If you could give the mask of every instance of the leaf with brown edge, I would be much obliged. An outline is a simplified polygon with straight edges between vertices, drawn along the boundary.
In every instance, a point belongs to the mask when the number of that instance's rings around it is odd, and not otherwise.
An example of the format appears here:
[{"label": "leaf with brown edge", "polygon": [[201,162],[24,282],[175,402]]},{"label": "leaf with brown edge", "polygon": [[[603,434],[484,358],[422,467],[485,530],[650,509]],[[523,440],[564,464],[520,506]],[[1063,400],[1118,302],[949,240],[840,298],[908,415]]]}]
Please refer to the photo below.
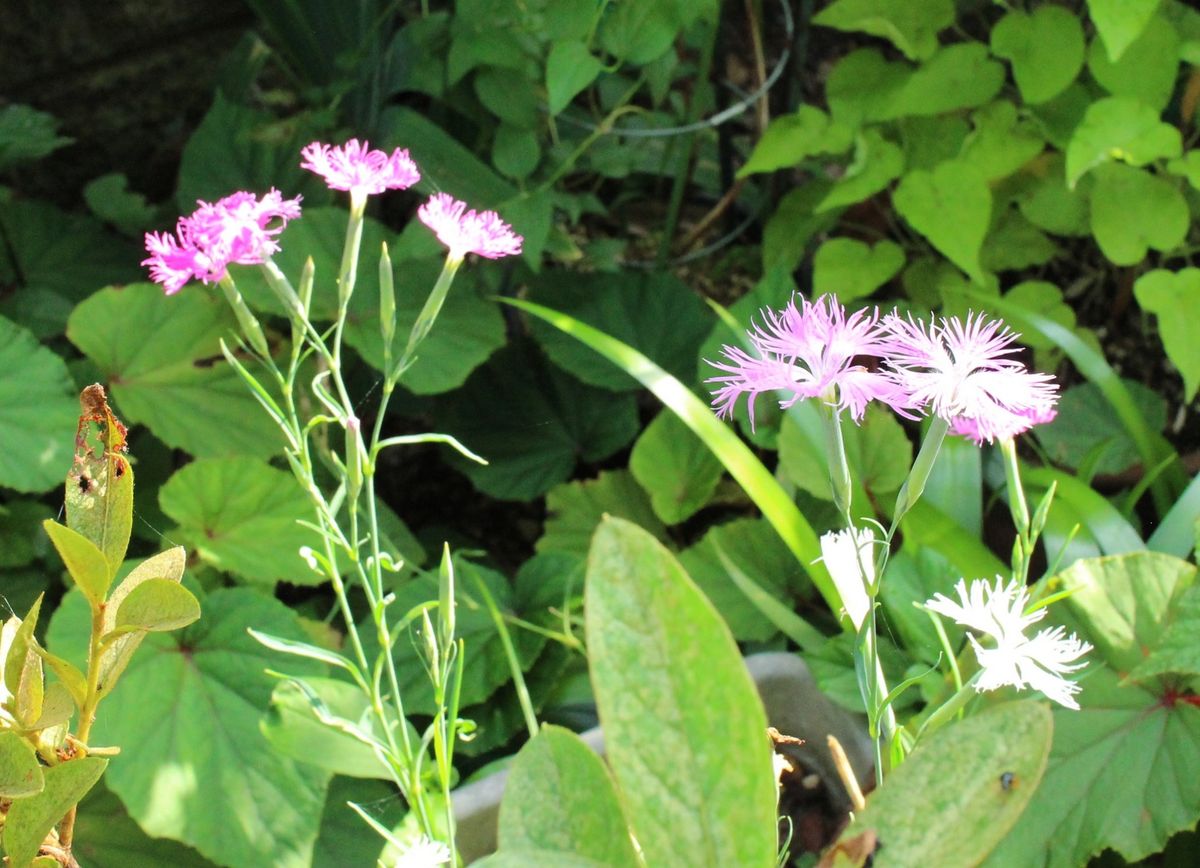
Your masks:
[{"label": "leaf with brown edge", "polygon": [[133,504],[133,471],[126,456],[126,429],[109,408],[103,385],[93,384],[84,389],[80,396],[81,411],[76,435],[74,462],[67,476],[65,493],[67,526],[92,541],[104,555],[112,578],[123,562],[131,533]]}]

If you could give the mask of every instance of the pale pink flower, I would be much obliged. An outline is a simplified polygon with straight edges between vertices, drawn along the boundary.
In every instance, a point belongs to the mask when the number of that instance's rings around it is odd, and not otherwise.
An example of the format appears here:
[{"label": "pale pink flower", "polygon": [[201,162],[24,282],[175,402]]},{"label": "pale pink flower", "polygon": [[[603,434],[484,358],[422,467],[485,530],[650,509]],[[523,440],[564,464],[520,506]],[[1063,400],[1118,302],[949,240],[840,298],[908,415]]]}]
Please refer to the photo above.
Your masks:
[{"label": "pale pink flower", "polygon": [[168,295],[173,294],[194,278],[210,284],[225,277],[228,264],[260,264],[280,249],[276,239],[289,221],[300,216],[300,197],[285,200],[279,191],[272,189],[260,199],[250,192],[237,192],[214,203],[199,201],[197,211],[177,222],[176,233],[148,233],[145,237],[146,249],[152,255],[141,263],[149,267],[152,279],[161,284]]},{"label": "pale pink flower", "polygon": [[472,252],[484,257],[493,259],[519,254],[522,249],[523,238],[513,232],[511,226],[503,221],[495,211],[477,212],[473,209],[468,211],[464,202],[457,200],[445,193],[437,193],[418,209],[418,216],[449,249],[450,257],[461,260],[466,254]]},{"label": "pale pink flower", "polygon": [[878,312],[861,310],[847,316],[841,304],[828,294],[810,302],[801,297],[799,307],[793,299],[783,311],[762,310],[763,325],[753,325],[748,335],[754,354],[733,346],[725,346],[722,351],[728,361],[708,362],[726,374],[711,378],[707,382],[721,384],[714,394],[713,405],[720,417],[730,417],[740,395],[748,394],[751,422],[753,426],[755,398],[762,392],[785,392],[778,405],[784,410],[803,398],[821,397],[860,421],[870,400],[878,400],[905,414],[904,394],[889,375],[869,369],[861,362],[872,357],[878,360],[888,353],[889,337],[879,321]]},{"label": "pale pink flower", "polygon": [[1029,592],[1014,581],[1006,585],[998,576],[993,587],[985,580],[974,580],[969,589],[963,579],[955,586],[958,602],[940,594],[925,603],[926,607],[992,639],[996,647],[983,647],[972,634],[967,635],[982,671],[974,686],[979,693],[1010,685],[1018,689],[1030,688],[1068,708],[1080,708],[1073,696],[1082,688],[1062,676],[1083,668],[1087,664],[1074,662],[1093,647],[1072,634],[1068,637],[1062,626],[1043,629],[1030,639],[1024,632],[1047,615],[1045,607],[1028,614]]},{"label": "pale pink flower", "polygon": [[913,409],[927,407],[935,415],[951,423],[952,429],[979,442],[1011,437],[1053,417],[1058,388],[1049,374],[1030,373],[1021,362],[1011,357],[1018,349],[1014,344],[1017,337],[998,321],[989,321],[982,315],[968,315],[965,323],[954,317],[940,319],[931,324],[920,323],[891,314],[883,321],[893,337],[887,356],[895,379]]},{"label": "pale pink flower", "polygon": [[389,189],[406,189],[420,181],[420,174],[408,151],[396,148],[390,155],[381,150],[371,150],[368,143],[351,139],[343,146],[333,146],[315,142],[302,149],[301,153],[304,158],[301,167],[322,176],[331,189],[349,191],[354,196],[377,195]]}]

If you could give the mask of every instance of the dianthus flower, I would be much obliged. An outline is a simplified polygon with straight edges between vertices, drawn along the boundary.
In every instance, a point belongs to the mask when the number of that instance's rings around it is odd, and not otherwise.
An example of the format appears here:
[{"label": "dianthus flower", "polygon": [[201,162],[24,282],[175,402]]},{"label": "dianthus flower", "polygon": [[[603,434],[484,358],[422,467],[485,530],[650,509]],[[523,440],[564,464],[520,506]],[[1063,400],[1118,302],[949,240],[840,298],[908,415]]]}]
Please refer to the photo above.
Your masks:
[{"label": "dianthus flower", "polygon": [[860,357],[881,357],[886,354],[890,338],[879,322],[878,312],[861,310],[847,316],[841,304],[832,296],[823,296],[812,302],[801,298],[799,308],[793,299],[783,311],[762,310],[763,325],[753,325],[748,338],[755,352],[754,356],[739,347],[725,346],[722,351],[728,361],[708,363],[727,373],[707,380],[721,385],[714,393],[713,405],[720,417],[730,417],[740,395],[747,393],[752,426],[754,419],[754,403],[758,393],[779,391],[791,393],[780,400],[780,409],[786,409],[802,398],[822,397],[841,409],[847,409],[856,421],[860,421],[870,400],[879,400],[904,413],[903,394],[888,375],[869,369],[859,362]]},{"label": "dianthus flower", "polygon": [[194,278],[211,284],[225,277],[228,264],[260,264],[280,249],[276,239],[288,222],[300,215],[300,197],[285,200],[279,191],[272,189],[260,199],[250,192],[237,192],[212,204],[201,201],[193,214],[178,221],[175,233],[147,233],[145,237],[146,249],[152,255],[141,263],[148,266],[153,280],[161,284],[168,295],[173,294]]},{"label": "dianthus flower", "polygon": [[867,590],[867,582],[875,583],[875,537],[871,528],[849,528],[844,530],[822,534],[820,541],[823,561],[830,574],[842,600],[843,608],[856,630],[860,629],[870,611],[871,604]]},{"label": "dianthus flower", "polygon": [[1062,626],[1044,629],[1031,638],[1026,637],[1025,630],[1045,617],[1045,607],[1026,615],[1029,593],[1014,581],[1005,586],[998,576],[993,587],[985,580],[974,580],[968,590],[964,579],[955,586],[958,602],[939,594],[925,603],[926,607],[994,640],[996,648],[984,648],[972,634],[967,635],[982,671],[975,687],[979,693],[1009,685],[1021,689],[1028,687],[1043,693],[1046,697],[1068,708],[1080,708],[1073,695],[1081,689],[1078,684],[1064,678],[1063,674],[1080,670],[1086,663],[1073,663],[1093,647],[1072,634],[1068,637]]},{"label": "dianthus flower", "polygon": [[521,253],[523,239],[493,211],[478,212],[466,209],[466,204],[445,193],[437,193],[418,209],[418,216],[449,249],[450,258],[460,260],[468,253],[474,253],[487,258],[495,259]]},{"label": "dianthus flower", "polygon": [[420,172],[407,151],[397,148],[389,155],[385,151],[369,149],[369,143],[351,139],[343,146],[335,146],[314,142],[301,150],[303,158],[301,167],[322,176],[331,189],[349,191],[352,199],[379,194],[389,189],[406,189],[420,181]]},{"label": "dianthus flower", "polygon": [[950,423],[953,430],[980,443],[1013,436],[1054,417],[1057,389],[1050,374],[1030,373],[1021,362],[1010,357],[1017,351],[1016,336],[999,321],[989,321],[982,315],[968,315],[965,323],[954,316],[927,325],[892,314],[883,321],[893,337],[887,359],[897,383],[914,409],[928,406],[932,413]]}]

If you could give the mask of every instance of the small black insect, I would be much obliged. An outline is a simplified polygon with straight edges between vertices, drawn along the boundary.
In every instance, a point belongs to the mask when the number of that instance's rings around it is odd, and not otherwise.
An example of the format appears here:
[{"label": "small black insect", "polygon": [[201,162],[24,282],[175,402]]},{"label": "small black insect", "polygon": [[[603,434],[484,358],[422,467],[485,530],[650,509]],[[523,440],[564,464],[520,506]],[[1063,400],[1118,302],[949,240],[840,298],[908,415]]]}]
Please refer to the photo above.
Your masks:
[{"label": "small black insect", "polygon": [[999,781],[1001,786],[1004,791],[1010,791],[1017,786],[1017,777],[1015,773],[1010,771],[1006,771],[1000,775]]}]

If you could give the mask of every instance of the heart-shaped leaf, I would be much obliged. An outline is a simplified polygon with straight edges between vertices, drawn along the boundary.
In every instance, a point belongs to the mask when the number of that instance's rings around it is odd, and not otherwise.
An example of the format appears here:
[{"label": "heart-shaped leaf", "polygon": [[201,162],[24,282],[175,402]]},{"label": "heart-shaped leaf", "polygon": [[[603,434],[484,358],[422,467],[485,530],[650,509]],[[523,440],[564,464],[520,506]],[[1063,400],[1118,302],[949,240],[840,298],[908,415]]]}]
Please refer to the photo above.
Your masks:
[{"label": "heart-shaped leaf", "polygon": [[888,240],[880,240],[873,247],[857,239],[845,238],[833,238],[824,242],[814,255],[813,266],[814,294],[833,294],[845,303],[867,296],[896,276],[904,266],[905,258],[900,246]]},{"label": "heart-shaped leaf", "polygon": [[906,175],[893,193],[893,203],[902,216],[934,246],[977,283],[984,284],[984,274],[979,262],[979,253],[991,219],[992,196],[985,178],[973,166],[955,161],[942,163],[932,171],[917,170]]},{"label": "heart-shaped leaf", "polygon": [[1012,8],[992,29],[990,39],[993,54],[1010,61],[1015,79],[1024,101],[1029,104],[1043,103],[1062,92],[1077,76],[1084,62],[1085,44],[1083,28],[1077,16],[1063,7],[1049,4],[1037,7],[1031,14]]},{"label": "heart-shaped leaf", "polygon": [[547,58],[546,82],[548,109],[552,116],[560,113],[574,97],[594,81],[603,68],[602,62],[590,52],[583,41],[555,40]]},{"label": "heart-shaped leaf", "polygon": [[1099,41],[1093,41],[1088,54],[1088,68],[1092,75],[1110,94],[1135,98],[1156,111],[1160,111],[1166,107],[1174,90],[1179,66],[1179,36],[1174,26],[1160,15],[1150,19],[1139,37],[1128,46],[1118,61],[1111,61]]},{"label": "heart-shaped leaf", "polygon": [[1184,241],[1190,224],[1188,205],[1180,191],[1168,180],[1145,170],[1119,164],[1108,164],[1095,169],[1096,181],[1090,198],[1092,231],[1101,250],[1110,261],[1118,265],[1135,265],[1146,256],[1148,248],[1164,251],[1171,251]]},{"label": "heart-shaped leaf", "polygon": [[952,0],[931,0],[916,4],[901,0],[836,0],[813,17],[812,23],[844,31],[865,33],[887,39],[911,60],[921,60],[933,54],[938,48],[937,33],[954,22],[955,12]]},{"label": "heart-shaped leaf", "polygon": [[1088,0],[1087,4],[1090,17],[1104,44],[1111,62],[1119,60],[1127,49],[1141,34],[1149,23],[1160,4],[1160,0]]},{"label": "heart-shaped leaf", "polygon": [[796,112],[774,118],[756,144],[750,157],[738,173],[738,178],[757,173],[768,172],[796,165],[808,156],[824,153],[839,153],[849,148],[852,142],[852,130],[829,118],[825,112],[813,106],[803,105]]},{"label": "heart-shaped leaf", "polygon": [[1182,374],[1185,386],[1185,400],[1190,401],[1200,387],[1200,347],[1195,339],[1200,325],[1200,269],[1189,267],[1176,272],[1160,269],[1148,272],[1137,279],[1134,288],[1135,296],[1143,309],[1157,315],[1159,334],[1169,358]]},{"label": "heart-shaped leaf", "polygon": [[723,474],[723,467],[711,451],[671,411],[662,411],[645,429],[635,443],[629,459],[629,468],[640,485],[649,493],[655,513],[668,525],[683,522],[707,503]]},{"label": "heart-shaped leaf", "polygon": [[1068,186],[1073,187],[1084,174],[1094,167],[1116,159],[1134,166],[1144,166],[1156,160],[1181,156],[1182,140],[1179,128],[1162,121],[1155,110],[1130,97],[1116,96],[1098,100],[1091,104],[1074,132],[1066,149],[1066,171]]}]

